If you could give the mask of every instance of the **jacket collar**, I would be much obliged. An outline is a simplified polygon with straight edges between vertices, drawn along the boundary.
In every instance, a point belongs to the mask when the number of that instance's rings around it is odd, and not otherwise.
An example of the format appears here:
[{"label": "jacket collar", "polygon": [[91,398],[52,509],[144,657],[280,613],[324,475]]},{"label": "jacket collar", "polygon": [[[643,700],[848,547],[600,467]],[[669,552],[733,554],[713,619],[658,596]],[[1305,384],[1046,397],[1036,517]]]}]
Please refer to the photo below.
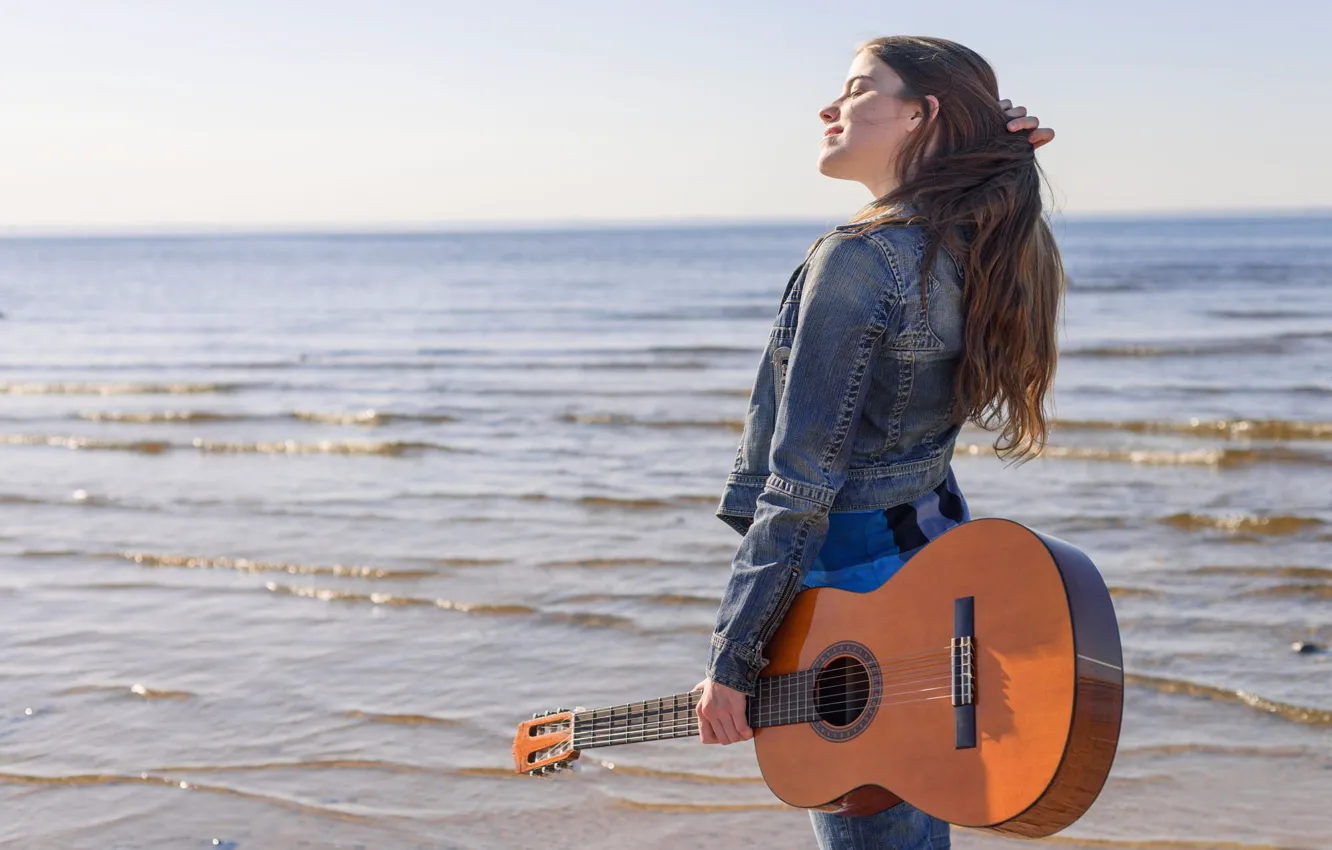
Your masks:
[{"label": "jacket collar", "polygon": [[845,230],[866,225],[870,222],[875,222],[885,218],[898,217],[907,217],[919,213],[919,205],[913,201],[905,201],[896,207],[885,210],[868,219],[857,222],[852,222],[836,225],[833,230]]}]

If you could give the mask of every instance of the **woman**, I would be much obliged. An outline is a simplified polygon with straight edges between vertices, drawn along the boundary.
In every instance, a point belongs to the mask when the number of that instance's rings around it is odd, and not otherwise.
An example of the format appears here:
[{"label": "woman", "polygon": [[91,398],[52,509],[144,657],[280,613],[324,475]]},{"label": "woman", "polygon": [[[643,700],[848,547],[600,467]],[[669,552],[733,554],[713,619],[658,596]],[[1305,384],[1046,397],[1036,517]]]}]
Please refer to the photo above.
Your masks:
[{"label": "woman", "polygon": [[[744,709],[765,663],[762,651],[799,589],[823,585],[864,592],[878,587],[931,539],[971,517],[950,466],[956,437],[964,421],[1000,431],[999,456],[1039,454],[1048,433],[1043,406],[1056,369],[1056,324],[1064,289],[1063,264],[1042,213],[1041,176],[1033,151],[1055,134],[998,97],[995,75],[982,56],[945,39],[900,36],[875,39],[858,47],[842,93],[818,114],[826,126],[818,163],[821,174],[861,182],[875,198],[849,221],[820,236],[790,280],[752,391],[744,433],[716,515],[744,534],[720,607],[698,713],[703,742],[727,744],[752,737]],[[873,816],[852,817],[811,810],[815,833],[824,850],[912,850],[950,847],[949,826],[904,802]]]}]

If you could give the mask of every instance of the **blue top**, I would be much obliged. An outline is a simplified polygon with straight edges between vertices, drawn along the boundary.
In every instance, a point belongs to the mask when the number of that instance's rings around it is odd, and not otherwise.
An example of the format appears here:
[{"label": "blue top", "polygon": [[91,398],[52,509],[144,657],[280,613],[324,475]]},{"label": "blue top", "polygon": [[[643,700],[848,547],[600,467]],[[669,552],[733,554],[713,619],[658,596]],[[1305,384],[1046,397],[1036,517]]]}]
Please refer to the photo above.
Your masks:
[{"label": "blue top", "polygon": [[898,571],[901,566],[929,542],[954,526],[971,519],[966,501],[961,493],[950,464],[945,480],[936,488],[910,503],[880,510],[831,513],[826,539],[803,581],[802,588],[829,586],[857,592],[867,592],[878,588]]}]

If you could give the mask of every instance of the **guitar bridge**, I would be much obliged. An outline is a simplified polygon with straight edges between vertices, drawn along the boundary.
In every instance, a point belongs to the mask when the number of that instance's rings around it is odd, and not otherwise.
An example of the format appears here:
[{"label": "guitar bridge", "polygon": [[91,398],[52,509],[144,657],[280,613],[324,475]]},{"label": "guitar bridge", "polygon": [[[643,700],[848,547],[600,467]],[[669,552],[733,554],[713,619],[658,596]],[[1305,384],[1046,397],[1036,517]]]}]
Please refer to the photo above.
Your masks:
[{"label": "guitar bridge", "polygon": [[974,657],[972,637],[953,638],[950,643],[951,651],[951,671],[952,677],[951,698],[953,707],[969,706],[974,702]]},{"label": "guitar bridge", "polygon": [[951,699],[955,717],[955,749],[976,747],[975,710],[974,597],[955,598],[954,607],[954,636],[950,643]]}]

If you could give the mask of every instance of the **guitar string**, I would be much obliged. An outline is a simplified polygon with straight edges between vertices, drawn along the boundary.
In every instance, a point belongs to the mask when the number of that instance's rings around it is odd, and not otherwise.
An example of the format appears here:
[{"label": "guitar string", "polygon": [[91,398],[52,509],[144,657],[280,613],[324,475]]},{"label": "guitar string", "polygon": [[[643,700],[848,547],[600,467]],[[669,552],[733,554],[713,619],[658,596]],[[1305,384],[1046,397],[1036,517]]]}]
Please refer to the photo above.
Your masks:
[{"label": "guitar string", "polygon": [[[579,741],[580,745],[595,746],[618,737],[643,736],[649,734],[649,728],[660,737],[667,737],[678,731],[698,724],[697,714],[693,708],[677,708],[668,711],[673,717],[667,722],[661,722],[662,718],[651,718],[638,715],[624,719],[638,722],[617,728],[598,729],[594,726],[584,732]],[[910,690],[887,692],[863,702],[865,710],[874,707],[940,698],[951,698],[951,694],[945,696],[900,700],[894,698],[939,690],[952,690],[948,685]],[[794,707],[802,710],[795,714],[800,717],[812,710],[817,713],[814,718],[789,720],[785,723],[763,723],[764,720],[770,720],[783,715],[777,714],[762,718],[754,718],[759,727],[794,723],[811,722],[818,719],[817,712],[834,710],[850,704],[862,704],[861,700],[855,698],[838,703],[819,706],[814,701],[805,701]],[[686,717],[678,717],[682,713],[687,713]]]},{"label": "guitar string", "polygon": [[[866,694],[864,698],[852,697],[836,702],[818,703],[817,698],[810,700],[805,693],[794,705],[784,706],[777,710],[761,712],[752,719],[759,725],[777,725],[767,722],[793,713],[798,714],[807,713],[809,709],[828,711],[840,709],[853,704],[881,704],[886,699],[902,695],[948,689],[948,684],[902,690],[889,690],[873,696]],[[684,712],[696,712],[696,706],[686,707],[662,708],[652,712],[637,713],[613,720],[626,720],[629,724],[617,728],[601,730],[597,728],[592,720],[588,734],[606,733],[617,734],[627,729],[645,728],[652,726],[663,728],[683,721],[674,716]],[[918,684],[927,685],[932,682],[948,681],[949,676],[918,680]],[[664,723],[668,715],[672,715],[671,719]],[[613,718],[601,718],[604,722]]]},{"label": "guitar string", "polygon": [[[593,710],[579,713],[579,722],[592,725],[594,732],[598,723],[630,722],[628,726],[620,729],[632,729],[636,726],[643,727],[665,714],[696,710],[698,690],[688,694],[689,708],[665,704],[671,697]],[[755,696],[763,702],[753,720],[758,723],[765,723],[788,713],[787,708],[801,708],[810,702],[810,683],[807,676],[780,683],[796,685],[787,692],[780,685]],[[945,673],[941,667],[935,672],[924,669],[912,671],[913,679],[897,678],[889,680],[887,689],[881,691],[880,698],[898,693],[913,692],[891,690],[907,684],[926,684],[933,681],[950,681],[953,677],[952,671]],[[834,677],[826,677],[818,684],[824,687],[840,686],[850,676],[859,674],[854,669]],[[839,703],[823,703],[823,710],[831,711],[861,700],[853,696]],[[974,671],[957,671],[974,681]],[[789,697],[795,705],[785,704]],[[813,671],[799,671],[806,674]]]},{"label": "guitar string", "polygon": [[[669,722],[644,722],[615,729],[598,730],[594,728],[575,736],[579,747],[592,747],[609,743],[621,738],[626,743],[635,738],[643,741],[652,739],[678,736],[680,732],[698,728],[699,721],[695,713],[683,718],[676,716]],[[895,698],[915,694],[948,689],[943,686],[889,694],[882,698],[868,701],[873,705],[866,705],[865,710],[883,705],[889,706],[931,699],[935,697],[902,700]],[[812,722],[823,719],[817,714],[808,717],[810,710],[819,711],[814,705],[804,705],[805,710],[788,718],[784,722],[754,723],[752,729]],[[831,707],[824,706],[822,711],[830,711]],[[937,698],[951,698],[950,695]]]},{"label": "guitar string", "polygon": [[[938,649],[914,653],[910,653],[897,656],[889,656],[862,667],[877,669],[881,671],[904,669],[917,664],[926,664],[943,658]],[[808,669],[780,675],[792,677],[789,681],[825,672]],[[630,703],[593,709],[583,713],[599,712],[636,705],[640,703]],[[954,660],[952,653],[953,647],[946,647],[948,661]],[[763,677],[760,681],[775,681],[778,677]],[[852,669],[849,675],[854,675],[856,671]],[[650,703],[655,700],[645,700]]]},{"label": "guitar string", "polygon": [[[591,748],[620,743],[628,743],[645,742],[649,740],[698,734],[699,723],[696,716],[656,731],[650,738],[646,729],[617,731],[612,733],[605,733],[577,738],[577,748]],[[880,703],[884,706],[892,706],[945,699],[949,699],[948,694],[939,696],[892,700]],[[794,725],[807,722],[815,722],[816,718],[812,720],[798,720],[788,724],[772,724],[775,725]]]},{"label": "guitar string", "polygon": [[937,659],[930,662],[892,668],[887,676],[881,675],[884,671],[876,665],[864,665],[856,667],[849,667],[834,673],[828,673],[824,671],[801,671],[778,683],[769,687],[779,689],[787,683],[797,683],[801,686],[808,686],[811,679],[824,687],[840,685],[846,682],[849,678],[865,676],[868,670],[879,669],[881,674],[880,679],[886,684],[893,684],[903,681],[908,681],[905,676],[915,676],[941,669],[948,669],[952,672],[969,677],[975,675],[971,664],[966,669],[952,670],[952,660]]},{"label": "guitar string", "polygon": [[[892,664],[877,662],[867,665],[859,665],[861,669],[874,669],[880,671],[881,675],[886,672],[897,674],[914,672],[914,668],[926,669],[935,664],[954,661],[952,657],[939,654],[937,650],[929,652],[898,657],[917,659],[909,662],[902,661]],[[760,680],[760,688],[765,681],[778,683],[770,687],[779,687],[786,682],[796,682],[823,675],[825,685],[840,684],[846,677],[859,674],[858,668],[849,668],[831,675],[819,670],[808,669],[785,674],[778,674],[783,678],[779,680],[779,676],[765,677]],[[589,710],[586,714],[639,705],[641,703],[632,703]],[[655,701],[647,700],[643,703]]]},{"label": "guitar string", "polygon": [[[573,736],[576,749],[594,748],[619,744],[640,743],[662,739],[694,736],[699,734],[699,723],[695,714],[692,719],[673,724],[666,733],[657,735],[652,738],[645,737],[646,730],[635,731],[629,730],[606,733],[580,738]],[[920,702],[925,702],[951,698],[951,694],[932,697],[922,697],[877,703],[876,707],[901,705]],[[775,725],[795,725],[812,721],[797,720],[789,724],[772,724]],[[629,740],[635,736],[639,736],[639,740]],[[615,740],[621,737],[625,740]]]},{"label": "guitar string", "polygon": [[[689,707],[683,708],[673,704],[678,696],[602,708],[578,713],[584,723],[589,723],[593,726],[588,731],[589,739],[595,742],[599,737],[640,736],[648,734],[648,726],[654,726],[657,733],[671,734],[681,722],[697,724],[696,701],[693,695],[702,693],[695,691],[688,693],[686,701]],[[811,669],[784,675],[791,678],[766,677],[763,681],[772,682],[768,693],[756,694],[772,705],[764,705],[752,721],[759,724],[774,725],[768,722],[791,713],[786,709],[803,709],[817,702],[809,700],[809,678],[824,674],[819,684],[825,687],[839,685],[852,676],[860,676],[865,667],[884,669],[898,668],[894,672],[914,675],[930,668],[929,661],[915,662],[900,661],[892,666],[882,662],[846,669],[833,676]],[[659,722],[663,713],[689,712],[693,717],[692,721],[673,721],[670,725]],[[974,667],[969,665],[962,671],[953,670],[937,679],[941,681],[961,675],[974,683]],[[881,693],[876,705],[897,703],[884,703],[883,698],[900,694],[945,689],[941,686],[917,691],[886,691]],[[891,657],[886,660],[926,658],[931,655],[940,660],[936,650]],[[852,697],[837,704],[823,704],[823,711],[832,711],[851,703],[860,703],[859,697]],[[603,730],[596,729],[596,723],[607,722],[614,723],[619,720],[628,721],[628,726]],[[949,646],[949,667],[957,660],[956,647]],[[890,686],[928,680],[897,680],[890,680]],[[795,705],[782,705],[788,696]],[[648,711],[648,703],[657,703],[652,712]],[[616,708],[625,710],[622,717],[617,716]],[[790,693],[784,693],[786,685],[793,685]],[[664,705],[667,699],[673,701],[670,708]],[[597,716],[603,712],[611,712],[606,716]],[[913,665],[920,669],[909,670]]]},{"label": "guitar string", "polygon": [[[627,739],[637,737],[647,740],[646,735],[654,734],[660,737],[675,737],[680,730],[698,726],[696,707],[676,707],[666,712],[672,716],[666,723],[661,716],[635,715],[625,716],[624,720],[632,722],[618,728],[599,729],[594,725],[583,733],[578,743],[584,746],[597,746],[620,737]],[[867,711],[871,702],[876,706],[901,704],[905,702],[921,701],[921,698],[899,700],[894,698],[911,694],[942,690],[951,690],[951,684],[913,690],[888,692],[863,702]],[[768,722],[783,717],[782,711],[754,718],[752,722],[758,727],[787,724]],[[811,709],[817,712],[821,709],[815,702],[804,700],[800,704],[791,707],[800,709],[796,716],[806,715]],[[860,699],[853,698],[836,704],[826,704],[821,707],[822,711],[831,711],[852,703],[863,704]],[[788,719],[787,723],[811,722],[820,719],[816,716],[808,719]],[[951,698],[951,693],[937,698]],[[678,717],[682,713],[687,713],[686,717]]]},{"label": "guitar string", "polygon": [[[859,668],[851,668],[831,674],[813,670],[798,671],[791,674],[780,674],[791,678],[768,677],[760,680],[760,691],[755,697],[768,700],[781,697],[781,692],[788,685],[796,685],[792,690],[808,688],[811,679],[817,679],[820,686],[829,687],[842,685],[850,677],[863,675],[861,671],[867,667],[879,669],[884,683],[890,685],[911,681],[901,677],[905,675],[916,676],[922,673],[945,669],[953,660],[937,658],[931,662],[907,665],[893,665],[890,669],[894,675],[883,677],[882,673],[885,668],[881,665],[865,665]],[[637,709],[659,700],[647,700],[640,702],[605,707],[579,712],[585,721],[608,719],[596,716],[602,712]],[[960,673],[974,679],[974,671],[956,671]],[[768,694],[762,693],[764,682],[770,682]],[[702,692],[691,690],[690,694]],[[673,697],[663,697],[663,701]]]}]

